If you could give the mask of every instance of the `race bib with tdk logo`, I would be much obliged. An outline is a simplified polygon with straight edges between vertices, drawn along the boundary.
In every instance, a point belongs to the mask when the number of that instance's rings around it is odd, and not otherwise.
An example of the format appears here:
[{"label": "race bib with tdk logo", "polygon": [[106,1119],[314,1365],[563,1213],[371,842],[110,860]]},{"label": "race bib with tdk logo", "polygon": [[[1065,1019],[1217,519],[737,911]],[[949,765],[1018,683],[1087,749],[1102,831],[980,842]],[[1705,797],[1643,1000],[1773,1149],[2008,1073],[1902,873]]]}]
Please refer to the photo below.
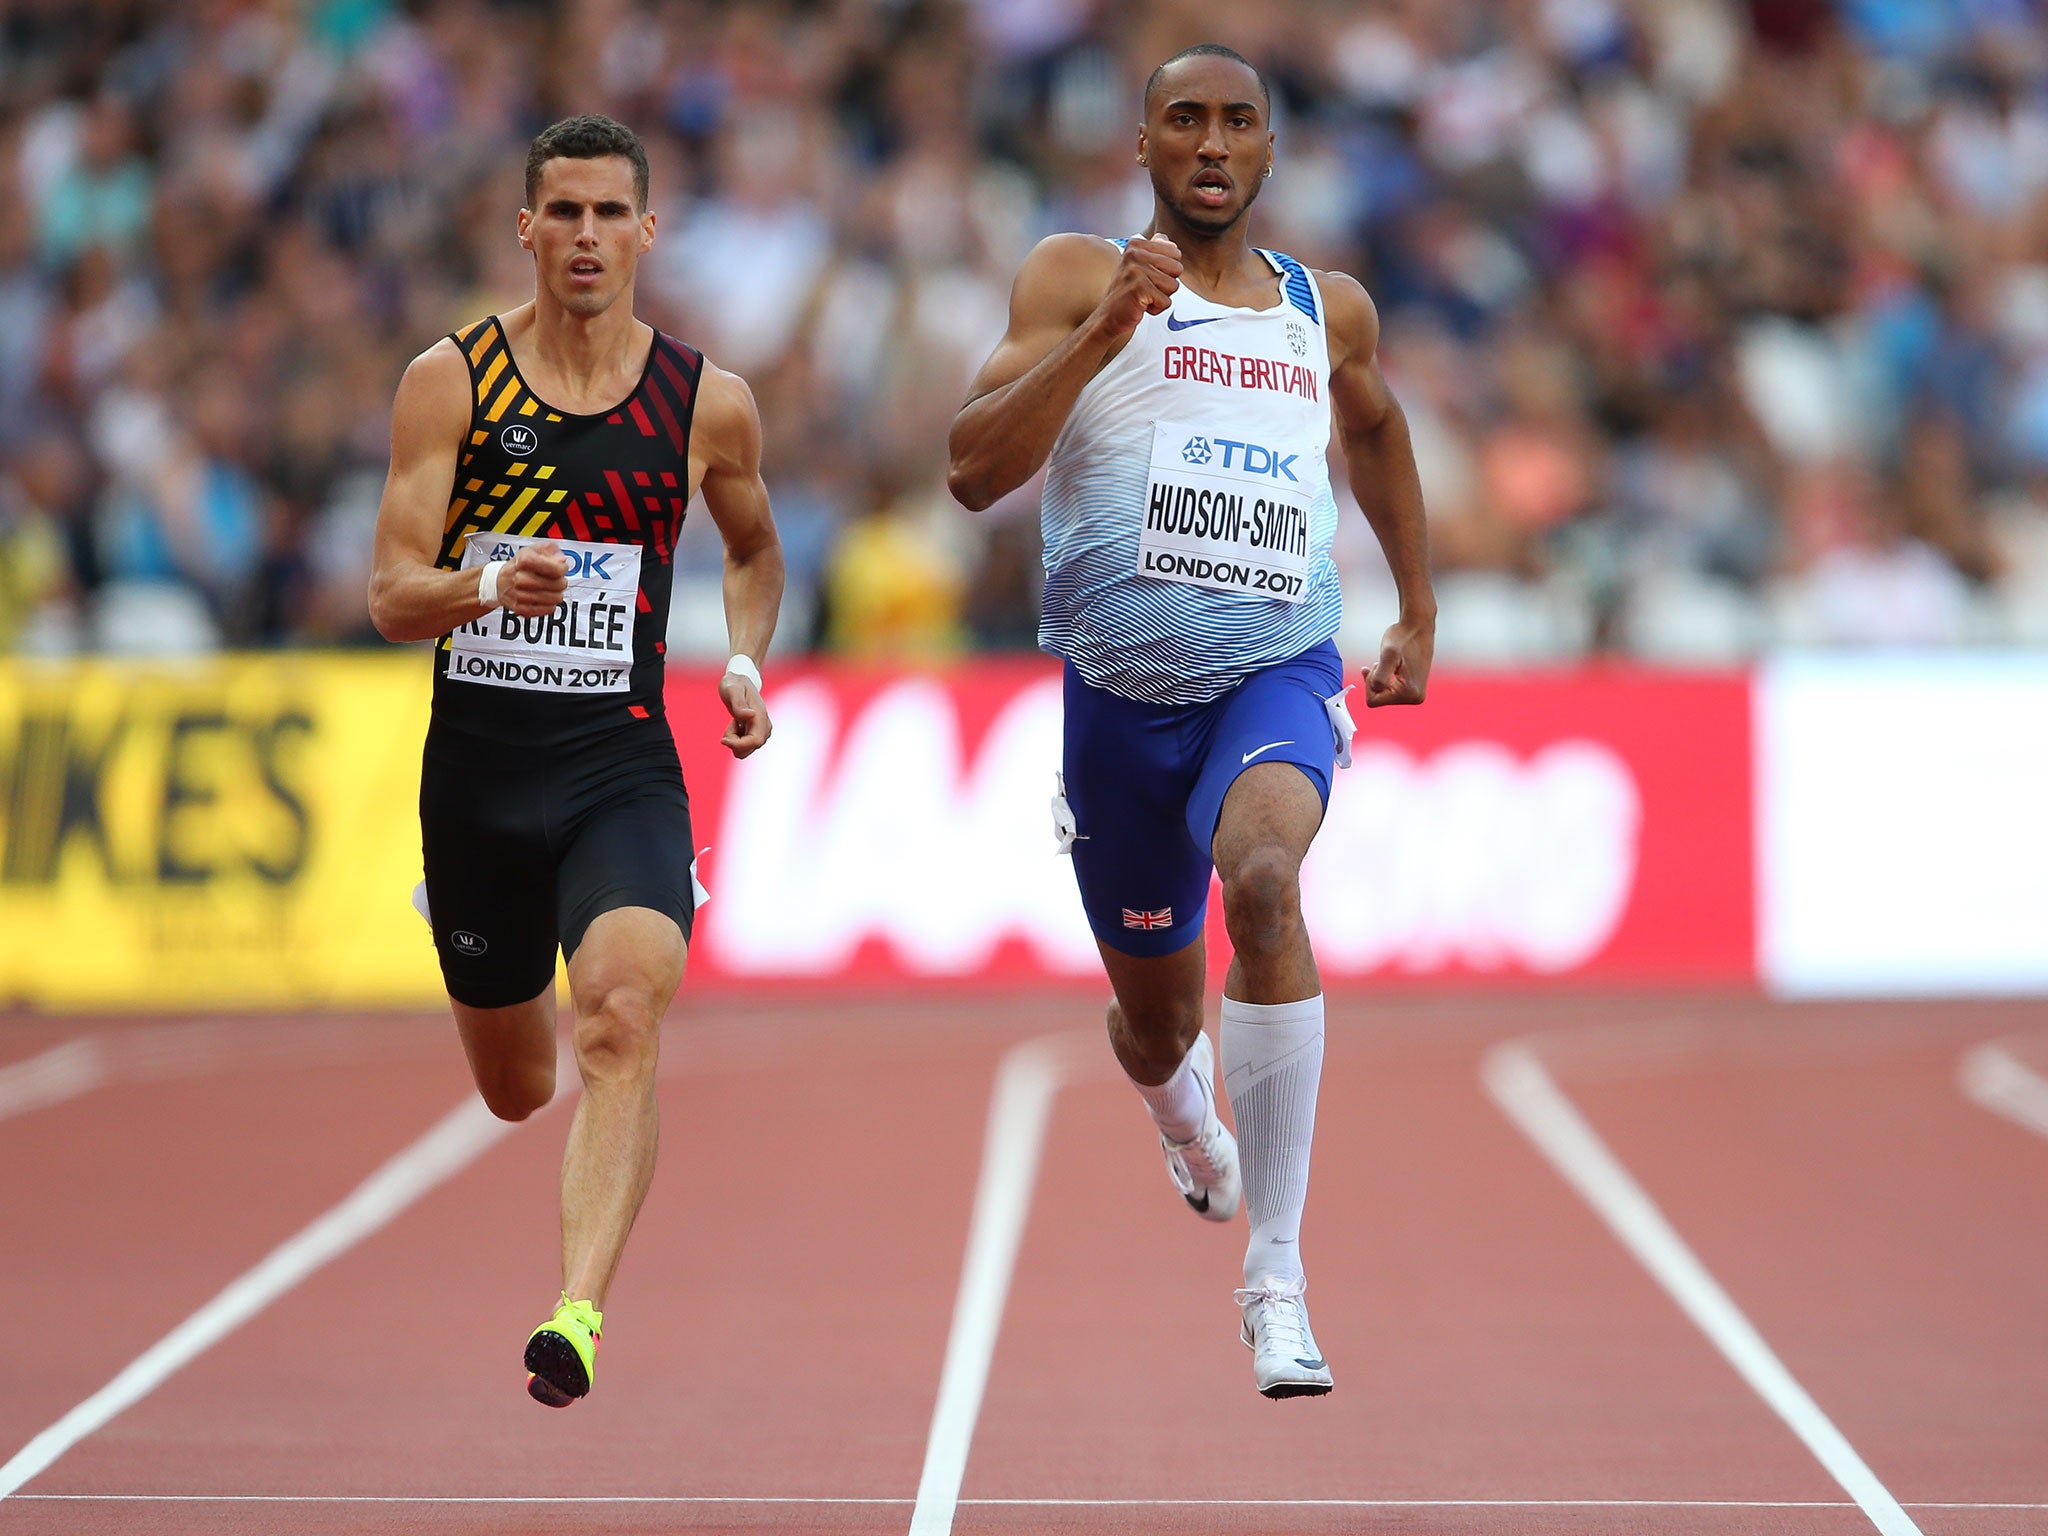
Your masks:
[{"label": "race bib with tdk logo", "polygon": [[[621,692],[629,689],[633,659],[633,635],[643,549],[637,544],[590,543],[553,539],[569,567],[565,597],[550,614],[523,618],[502,607],[456,629],[451,636],[448,676],[468,681],[538,691],[581,693]],[[467,536],[461,570],[476,571],[491,560],[511,560],[520,548],[544,541],[535,537],[478,531]]]},{"label": "race bib with tdk logo", "polygon": [[1312,563],[1310,549],[1311,472],[1305,466],[1311,455],[1299,446],[1253,442],[1184,423],[1156,422],[1139,553],[1140,575],[1213,589],[1299,602],[1306,593]]}]

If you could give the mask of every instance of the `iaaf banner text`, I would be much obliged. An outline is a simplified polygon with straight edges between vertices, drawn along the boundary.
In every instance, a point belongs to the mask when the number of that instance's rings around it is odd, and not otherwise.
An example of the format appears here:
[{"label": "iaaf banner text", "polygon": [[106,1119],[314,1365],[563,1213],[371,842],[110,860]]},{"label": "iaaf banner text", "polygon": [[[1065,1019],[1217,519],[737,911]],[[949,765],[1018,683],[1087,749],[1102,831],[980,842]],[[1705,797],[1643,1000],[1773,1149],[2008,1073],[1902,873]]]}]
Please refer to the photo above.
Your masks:
[{"label": "iaaf banner text", "polygon": [[[1304,906],[1325,978],[1602,979],[1620,982],[1743,983],[1754,980],[1750,693],[1747,677],[1598,670],[1574,674],[1440,676],[1422,709],[1359,710],[1355,766],[1338,774],[1326,822],[1303,873]],[[1012,981],[1100,974],[1067,859],[1055,855],[1049,807],[1060,750],[1060,686],[1054,667],[1026,660],[931,675],[778,668],[769,695],[777,731],[768,749],[736,766],[715,745],[723,723],[707,678],[672,677],[668,704],[688,777],[712,900],[701,917],[690,967],[699,984],[799,978],[871,982],[925,979]],[[1228,960],[1215,900],[1211,900],[1211,964]]]}]

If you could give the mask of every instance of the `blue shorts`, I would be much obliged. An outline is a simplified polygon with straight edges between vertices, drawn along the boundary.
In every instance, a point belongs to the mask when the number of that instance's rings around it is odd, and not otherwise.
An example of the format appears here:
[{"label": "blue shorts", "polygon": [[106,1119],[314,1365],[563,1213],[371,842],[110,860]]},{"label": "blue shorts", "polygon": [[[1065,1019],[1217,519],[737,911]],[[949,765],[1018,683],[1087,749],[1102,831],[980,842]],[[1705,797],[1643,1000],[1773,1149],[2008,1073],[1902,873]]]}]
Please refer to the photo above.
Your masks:
[{"label": "blue shorts", "polygon": [[1201,936],[1212,872],[1214,832],[1226,794],[1238,775],[1254,764],[1289,761],[1304,771],[1327,806],[1337,745],[1325,701],[1344,688],[1343,665],[1334,644],[1327,641],[1292,659],[1261,670],[1216,699],[1196,706],[1166,706],[1131,700],[1087,684],[1069,663],[1065,670],[1064,789],[1077,826],[1072,856],[1085,910],[1096,938],[1111,949],[1141,958],[1175,953]]}]

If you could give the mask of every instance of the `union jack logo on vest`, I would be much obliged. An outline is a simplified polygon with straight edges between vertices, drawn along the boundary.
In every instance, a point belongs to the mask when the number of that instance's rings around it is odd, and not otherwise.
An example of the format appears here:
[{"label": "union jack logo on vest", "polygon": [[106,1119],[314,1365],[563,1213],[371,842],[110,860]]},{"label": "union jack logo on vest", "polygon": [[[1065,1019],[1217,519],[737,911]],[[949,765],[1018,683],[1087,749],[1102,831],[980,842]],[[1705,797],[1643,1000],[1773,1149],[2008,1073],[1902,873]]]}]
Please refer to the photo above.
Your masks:
[{"label": "union jack logo on vest", "polygon": [[1171,906],[1162,909],[1148,910],[1122,909],[1122,923],[1128,929],[1148,930],[1169,928],[1174,923]]}]

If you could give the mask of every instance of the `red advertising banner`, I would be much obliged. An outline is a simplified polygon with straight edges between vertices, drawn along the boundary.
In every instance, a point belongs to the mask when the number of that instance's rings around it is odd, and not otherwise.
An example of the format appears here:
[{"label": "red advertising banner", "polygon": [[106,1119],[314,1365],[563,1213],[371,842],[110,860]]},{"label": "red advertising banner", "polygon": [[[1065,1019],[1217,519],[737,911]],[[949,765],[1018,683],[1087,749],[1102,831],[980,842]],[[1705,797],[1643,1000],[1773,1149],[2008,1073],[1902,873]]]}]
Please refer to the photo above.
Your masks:
[{"label": "red advertising banner", "polygon": [[[1357,762],[1340,780],[1304,879],[1304,898],[1322,964],[1329,975],[1568,977],[1668,983],[1753,983],[1755,973],[1750,677],[1746,674],[1653,672],[1616,667],[1513,674],[1440,674],[1422,708],[1361,712]],[[1370,900],[1371,918],[1353,909]]]},{"label": "red advertising banner", "polygon": [[[1608,979],[1620,983],[1748,983],[1755,979],[1749,679],[1744,675],[1595,670],[1528,674],[1439,674],[1423,709],[1363,710],[1352,768],[1338,775],[1326,822],[1303,872],[1304,905],[1326,980]],[[1100,976],[1067,861],[1055,854],[1049,807],[1059,755],[1060,704],[1057,668],[1021,658],[926,674],[805,666],[777,669],[768,689],[776,736],[766,750],[738,765],[716,744],[725,723],[707,671],[672,669],[668,693],[712,899],[701,915],[691,962],[692,982],[1010,982]],[[1219,969],[1228,955],[1212,901],[1211,960]]]}]

